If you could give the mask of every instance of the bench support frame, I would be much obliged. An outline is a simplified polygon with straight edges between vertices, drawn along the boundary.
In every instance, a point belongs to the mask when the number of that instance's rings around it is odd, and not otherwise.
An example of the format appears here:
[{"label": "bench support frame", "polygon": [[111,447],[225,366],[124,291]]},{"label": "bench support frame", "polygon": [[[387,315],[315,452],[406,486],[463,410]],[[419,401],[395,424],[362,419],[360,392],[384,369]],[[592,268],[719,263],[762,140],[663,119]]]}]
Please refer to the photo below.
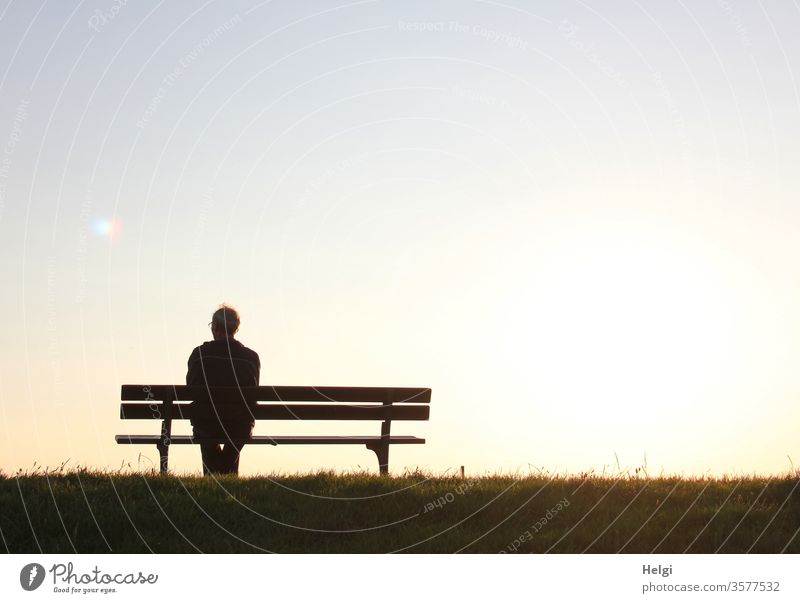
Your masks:
[{"label": "bench support frame", "polygon": [[[371,450],[376,454],[379,465],[379,470],[381,475],[388,475],[389,455],[390,434],[391,426],[391,420],[384,420],[381,426],[381,439],[378,443],[366,445],[367,449]],[[383,402],[383,407],[391,406],[392,402]]]},{"label": "bench support frame", "polygon": [[[171,438],[173,407],[174,400],[164,400],[162,417],[161,434],[157,449],[160,461],[160,473],[164,474],[168,473],[168,461]],[[381,440],[375,443],[366,444],[366,448],[372,451],[376,454],[379,466],[379,471],[381,475],[388,475],[389,471],[389,454],[391,433],[391,420],[384,420],[381,425]],[[392,406],[392,402],[384,402],[382,406]]]},{"label": "bench support frame", "polygon": [[163,410],[161,432],[161,440],[157,445],[160,461],[160,473],[164,474],[168,472],[168,459],[171,436],[173,408],[173,400],[163,400]]}]

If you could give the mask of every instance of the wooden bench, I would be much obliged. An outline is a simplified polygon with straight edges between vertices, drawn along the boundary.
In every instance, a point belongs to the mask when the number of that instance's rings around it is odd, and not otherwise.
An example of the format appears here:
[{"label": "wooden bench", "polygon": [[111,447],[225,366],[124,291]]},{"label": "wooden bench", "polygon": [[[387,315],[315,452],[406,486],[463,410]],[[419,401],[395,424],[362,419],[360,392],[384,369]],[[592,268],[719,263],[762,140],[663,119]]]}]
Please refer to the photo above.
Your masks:
[{"label": "wooden bench", "polygon": [[245,409],[256,421],[269,420],[357,421],[365,420],[382,421],[380,436],[253,436],[246,440],[247,444],[281,445],[286,444],[353,444],[364,445],[376,454],[381,474],[388,474],[389,448],[390,444],[425,444],[425,439],[412,436],[391,436],[390,431],[392,421],[425,421],[429,419],[431,392],[429,388],[329,387],[271,386],[229,387],[216,387],[173,385],[122,385],[121,396],[120,418],[126,420],[161,420],[161,431],[160,435],[115,435],[117,444],[143,444],[156,445],[160,458],[160,472],[165,473],[168,469],[169,446],[178,444],[224,443],[223,438],[200,438],[172,435],[172,421],[189,419],[203,408],[181,401],[216,402],[205,409],[232,405]]}]

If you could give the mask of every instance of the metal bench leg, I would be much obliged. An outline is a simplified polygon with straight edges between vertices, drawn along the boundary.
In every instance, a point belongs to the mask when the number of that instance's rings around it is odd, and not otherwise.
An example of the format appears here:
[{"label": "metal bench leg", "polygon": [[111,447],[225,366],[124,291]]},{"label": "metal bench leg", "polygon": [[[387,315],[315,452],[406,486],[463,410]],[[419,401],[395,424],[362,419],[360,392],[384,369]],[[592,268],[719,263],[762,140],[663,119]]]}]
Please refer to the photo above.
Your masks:
[{"label": "metal bench leg", "polygon": [[157,449],[159,454],[160,462],[160,472],[165,475],[168,471],[168,461],[169,445],[165,445],[162,443],[157,444]]},{"label": "metal bench leg", "polygon": [[163,416],[161,434],[161,441],[157,444],[160,460],[160,472],[165,475],[168,471],[168,458],[171,435],[172,408],[173,400],[164,400],[163,405]]},{"label": "metal bench leg", "polygon": [[379,470],[381,475],[388,475],[389,459],[389,443],[378,442],[380,443],[366,445],[367,449],[371,450],[376,454],[379,465]]},{"label": "metal bench leg", "polygon": [[[379,464],[379,470],[381,475],[388,475],[389,467],[389,450],[390,440],[391,420],[383,420],[381,427],[381,441],[367,445],[367,448],[372,450],[377,456]],[[392,402],[383,402],[384,411],[391,409]]]}]

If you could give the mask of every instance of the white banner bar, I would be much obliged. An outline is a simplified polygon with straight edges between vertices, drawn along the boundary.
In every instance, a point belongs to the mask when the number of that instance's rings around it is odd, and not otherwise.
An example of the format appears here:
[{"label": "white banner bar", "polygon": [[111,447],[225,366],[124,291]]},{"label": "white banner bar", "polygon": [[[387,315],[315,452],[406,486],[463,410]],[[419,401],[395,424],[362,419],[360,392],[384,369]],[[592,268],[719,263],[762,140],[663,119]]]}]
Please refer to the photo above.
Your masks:
[{"label": "white banner bar", "polygon": [[797,556],[780,555],[340,555],[13,555],[0,557],[0,600],[5,601],[128,601],[140,603],[200,597],[202,601],[235,600],[245,596],[265,601],[280,600],[339,602],[348,603],[376,598],[383,603],[418,601],[488,601],[589,600],[627,601],[658,600],[762,601],[779,602],[800,600],[797,587],[799,562]]}]

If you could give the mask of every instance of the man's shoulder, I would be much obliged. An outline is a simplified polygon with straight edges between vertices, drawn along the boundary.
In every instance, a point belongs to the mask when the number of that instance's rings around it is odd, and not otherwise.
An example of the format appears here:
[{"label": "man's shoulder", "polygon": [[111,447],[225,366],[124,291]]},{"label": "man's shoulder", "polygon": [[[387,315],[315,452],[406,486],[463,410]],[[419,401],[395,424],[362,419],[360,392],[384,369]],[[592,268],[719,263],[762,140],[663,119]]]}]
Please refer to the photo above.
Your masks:
[{"label": "man's shoulder", "polygon": [[259,361],[259,356],[257,352],[241,343],[242,342],[237,342],[241,347],[241,352],[244,354],[249,356],[256,361]]},{"label": "man's shoulder", "polygon": [[211,352],[221,353],[224,355],[231,354],[242,357],[247,357],[258,360],[259,356],[255,351],[249,348],[236,339],[224,340],[217,340],[207,341],[195,349],[202,353]]},{"label": "man's shoulder", "polygon": [[209,344],[213,344],[213,341],[206,341],[200,345],[193,348],[190,358],[191,357],[197,356],[209,348]]}]

